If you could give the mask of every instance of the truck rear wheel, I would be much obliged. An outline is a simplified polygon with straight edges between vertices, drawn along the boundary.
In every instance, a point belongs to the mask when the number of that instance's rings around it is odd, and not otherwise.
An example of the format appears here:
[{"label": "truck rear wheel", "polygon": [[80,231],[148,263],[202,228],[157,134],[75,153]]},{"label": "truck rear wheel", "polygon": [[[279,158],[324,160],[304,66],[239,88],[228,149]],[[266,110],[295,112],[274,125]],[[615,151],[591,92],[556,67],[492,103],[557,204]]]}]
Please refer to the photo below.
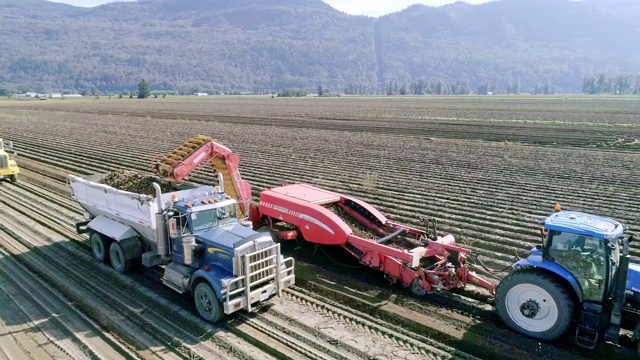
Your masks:
[{"label": "truck rear wheel", "polygon": [[519,270],[510,274],[500,282],[496,290],[496,306],[497,312],[502,321],[511,329],[521,334],[544,341],[551,341],[557,339],[566,332],[574,317],[574,306],[573,301],[566,289],[553,277],[540,271],[530,270]]},{"label": "truck rear wheel", "polygon": [[207,321],[213,323],[220,321],[224,316],[224,312],[220,302],[212,288],[205,280],[196,286],[194,292],[194,302],[199,315]]},{"label": "truck rear wheel", "polygon": [[110,261],[113,268],[122,273],[126,272],[131,268],[132,262],[131,260],[126,260],[125,254],[119,242],[113,241],[110,246]]},{"label": "truck rear wheel", "polygon": [[91,230],[90,237],[92,252],[95,258],[100,261],[105,262],[109,261],[109,240],[98,232],[92,231]]}]

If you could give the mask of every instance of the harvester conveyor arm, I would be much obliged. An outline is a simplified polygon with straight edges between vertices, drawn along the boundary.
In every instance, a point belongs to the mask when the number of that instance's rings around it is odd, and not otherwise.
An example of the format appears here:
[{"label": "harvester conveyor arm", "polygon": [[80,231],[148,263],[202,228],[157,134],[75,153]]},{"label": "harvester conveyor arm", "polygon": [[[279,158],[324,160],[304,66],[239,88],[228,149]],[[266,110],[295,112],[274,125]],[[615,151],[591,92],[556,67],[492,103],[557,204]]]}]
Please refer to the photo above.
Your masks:
[{"label": "harvester conveyor arm", "polygon": [[[236,199],[239,204],[241,212],[247,216],[252,199],[251,188],[249,183],[240,176],[239,167],[239,157],[235,154],[227,147],[216,142],[212,138],[200,135],[190,139],[181,146],[172,152],[155,165],[154,170],[159,176],[175,181],[180,182],[184,181],[206,161],[209,161],[214,170],[222,174],[223,182],[224,191],[232,198]],[[224,186],[229,183],[231,186]]]}]

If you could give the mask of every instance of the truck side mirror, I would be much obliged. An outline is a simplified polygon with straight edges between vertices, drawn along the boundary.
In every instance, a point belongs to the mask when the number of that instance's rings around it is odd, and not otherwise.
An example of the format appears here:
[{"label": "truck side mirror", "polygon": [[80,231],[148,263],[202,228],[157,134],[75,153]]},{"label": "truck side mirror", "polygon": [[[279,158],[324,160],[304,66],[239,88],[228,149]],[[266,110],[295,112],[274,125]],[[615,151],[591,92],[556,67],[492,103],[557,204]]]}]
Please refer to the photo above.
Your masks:
[{"label": "truck side mirror", "polygon": [[175,216],[174,218],[169,219],[168,223],[169,227],[169,236],[172,238],[174,238],[178,236],[177,223]]}]

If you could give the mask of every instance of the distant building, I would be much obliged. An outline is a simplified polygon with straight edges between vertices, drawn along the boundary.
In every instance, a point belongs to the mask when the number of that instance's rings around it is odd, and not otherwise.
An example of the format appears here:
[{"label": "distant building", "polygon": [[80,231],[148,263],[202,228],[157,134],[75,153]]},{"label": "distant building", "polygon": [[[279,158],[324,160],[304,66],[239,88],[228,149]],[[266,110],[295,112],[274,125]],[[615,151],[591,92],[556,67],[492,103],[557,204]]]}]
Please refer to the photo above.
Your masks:
[{"label": "distant building", "polygon": [[200,96],[208,96],[208,93],[196,93],[193,95]]},{"label": "distant building", "polygon": [[52,98],[60,98],[62,97],[62,93],[51,93],[50,96]]}]

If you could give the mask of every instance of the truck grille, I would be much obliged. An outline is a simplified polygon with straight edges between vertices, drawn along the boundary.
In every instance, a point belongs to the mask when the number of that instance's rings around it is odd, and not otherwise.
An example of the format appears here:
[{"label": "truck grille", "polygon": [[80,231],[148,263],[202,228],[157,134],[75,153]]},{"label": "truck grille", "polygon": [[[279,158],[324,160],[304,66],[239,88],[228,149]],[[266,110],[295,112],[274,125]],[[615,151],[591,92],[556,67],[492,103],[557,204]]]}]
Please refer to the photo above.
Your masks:
[{"label": "truck grille", "polygon": [[0,155],[0,169],[3,169],[8,168],[8,156],[6,155]]},{"label": "truck grille", "polygon": [[254,285],[259,284],[263,281],[260,280],[268,280],[272,279],[276,269],[275,267],[276,263],[275,255],[276,255],[275,251],[261,251],[248,255],[244,255],[249,257],[249,263],[251,264],[249,267],[249,273],[254,274],[249,277],[249,282]]}]

